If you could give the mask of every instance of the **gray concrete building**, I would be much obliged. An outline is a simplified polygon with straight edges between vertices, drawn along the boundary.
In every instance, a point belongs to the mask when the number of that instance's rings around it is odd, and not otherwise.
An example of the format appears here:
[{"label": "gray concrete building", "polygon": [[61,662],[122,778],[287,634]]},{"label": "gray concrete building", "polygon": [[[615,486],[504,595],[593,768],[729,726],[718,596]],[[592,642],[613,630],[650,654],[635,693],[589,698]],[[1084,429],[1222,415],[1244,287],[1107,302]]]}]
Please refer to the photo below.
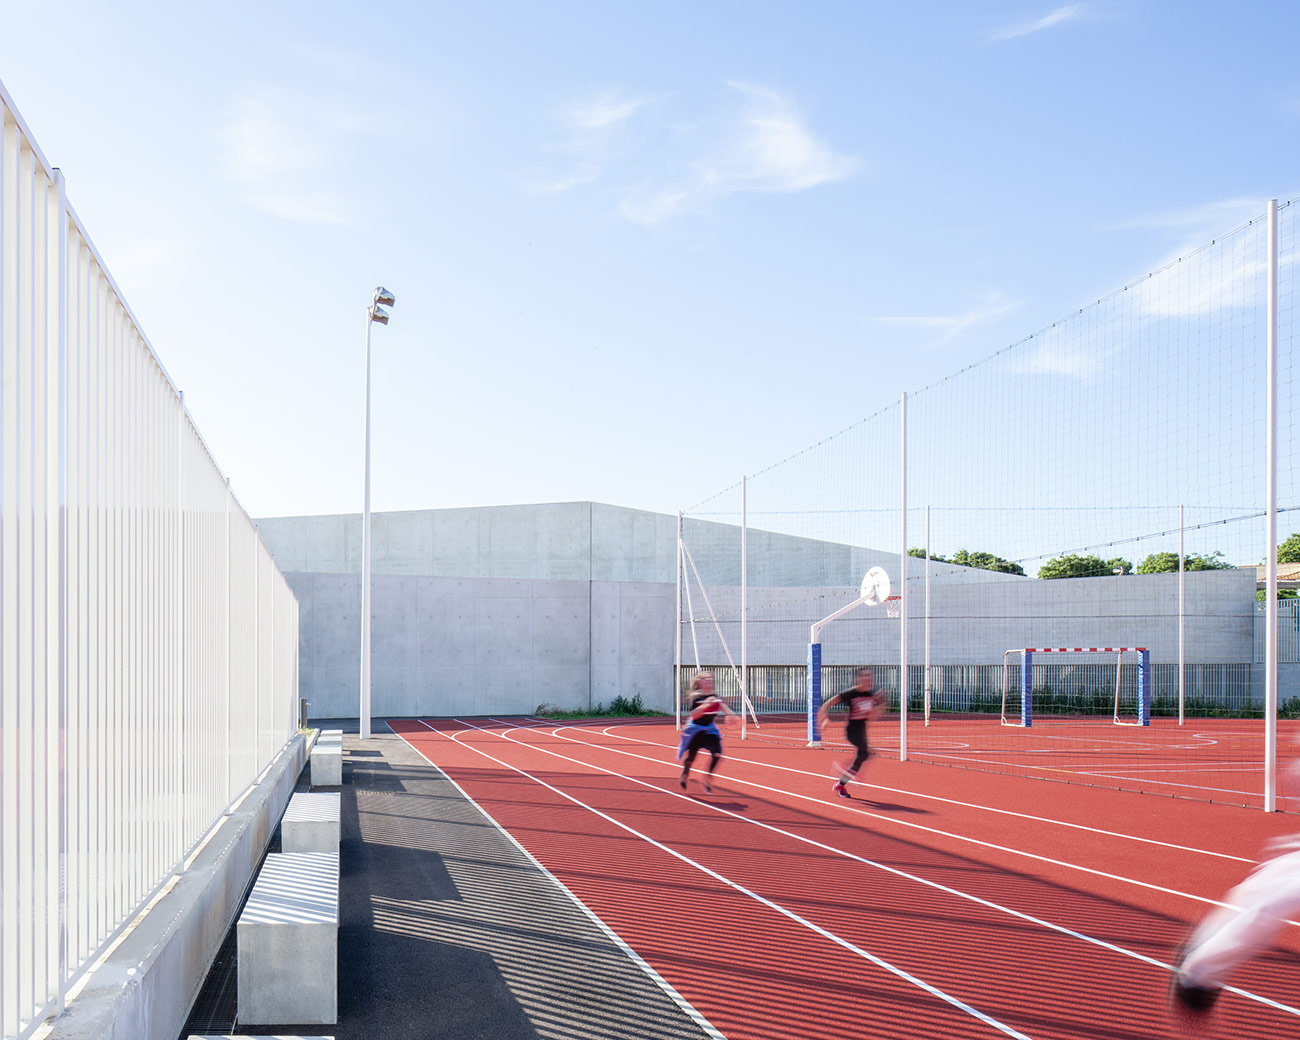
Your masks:
[{"label": "gray concrete building", "polygon": [[[545,704],[584,710],[622,695],[666,711],[672,707],[677,628],[677,517],[587,501],[372,514],[372,709],[375,716],[520,714]],[[941,564],[931,564],[930,652],[935,665],[1000,665],[1005,650],[1024,646],[1147,646],[1156,665],[1178,663],[1178,575],[1122,576],[1045,581]],[[300,692],[314,718],[356,717],[359,701],[361,518],[355,514],[262,519],[256,524],[300,603]],[[749,664],[803,665],[810,624],[854,598],[861,576],[872,566],[884,566],[898,592],[898,554],[751,529],[748,536]],[[687,519],[683,533],[703,585],[687,569],[695,631],[683,625],[683,661],[717,665],[740,657],[740,530],[734,526]],[[1254,574],[1235,570],[1186,575],[1186,660],[1192,665],[1250,666],[1256,658]],[[862,608],[828,628],[823,638],[825,663],[898,663],[900,623],[883,608]],[[924,561],[909,560],[909,654],[914,665],[924,661]],[[1293,675],[1284,665],[1284,697]]]}]

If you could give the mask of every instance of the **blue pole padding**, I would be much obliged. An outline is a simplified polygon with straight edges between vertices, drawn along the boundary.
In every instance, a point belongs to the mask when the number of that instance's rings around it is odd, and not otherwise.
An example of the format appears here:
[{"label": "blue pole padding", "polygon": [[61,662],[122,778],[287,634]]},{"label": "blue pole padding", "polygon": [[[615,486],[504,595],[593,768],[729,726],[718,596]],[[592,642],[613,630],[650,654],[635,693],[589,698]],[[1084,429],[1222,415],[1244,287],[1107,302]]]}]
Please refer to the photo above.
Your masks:
[{"label": "blue pole padding", "polygon": [[809,743],[816,743],[820,741],[820,735],[817,723],[817,717],[822,703],[821,688],[821,652],[822,648],[820,643],[810,643],[808,647],[807,670],[807,730]]},{"label": "blue pole padding", "polygon": [[1022,676],[1021,685],[1022,693],[1021,720],[1023,727],[1032,727],[1032,653],[1026,650],[1022,656]]},{"label": "blue pole padding", "polygon": [[1151,672],[1149,661],[1149,651],[1144,649],[1139,653],[1138,672],[1139,702],[1139,724],[1143,726],[1150,726]]}]

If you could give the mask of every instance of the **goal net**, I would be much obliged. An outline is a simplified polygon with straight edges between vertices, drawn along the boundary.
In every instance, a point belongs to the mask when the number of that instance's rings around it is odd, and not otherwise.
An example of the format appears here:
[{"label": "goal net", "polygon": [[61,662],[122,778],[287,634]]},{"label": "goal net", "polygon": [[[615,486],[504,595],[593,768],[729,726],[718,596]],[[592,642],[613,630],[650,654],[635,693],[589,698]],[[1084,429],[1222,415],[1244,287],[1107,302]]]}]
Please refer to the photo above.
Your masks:
[{"label": "goal net", "polygon": [[1029,727],[1044,721],[1110,722],[1116,725],[1150,726],[1151,672],[1148,649],[1140,647],[1103,647],[1081,648],[1013,648],[1004,652],[1001,721],[1003,725]]}]

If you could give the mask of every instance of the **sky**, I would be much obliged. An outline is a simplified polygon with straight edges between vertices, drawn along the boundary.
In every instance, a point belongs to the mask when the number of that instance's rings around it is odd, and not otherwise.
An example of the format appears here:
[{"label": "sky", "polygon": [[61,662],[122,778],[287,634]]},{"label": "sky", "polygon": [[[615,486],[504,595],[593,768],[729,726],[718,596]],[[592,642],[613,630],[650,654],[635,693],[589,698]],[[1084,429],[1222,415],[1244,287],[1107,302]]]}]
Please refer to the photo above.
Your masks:
[{"label": "sky", "polygon": [[47,159],[65,173],[69,198],[246,510],[254,517],[361,511],[366,309],[378,284],[396,294],[390,325],[372,331],[372,508],[377,511],[583,500],[674,513],[1021,338],[1263,212],[1267,199],[1300,196],[1300,69],[1278,42],[1295,9],[1285,2],[844,2],[442,3],[228,2],[215,8],[140,0],[0,3],[0,78]]}]

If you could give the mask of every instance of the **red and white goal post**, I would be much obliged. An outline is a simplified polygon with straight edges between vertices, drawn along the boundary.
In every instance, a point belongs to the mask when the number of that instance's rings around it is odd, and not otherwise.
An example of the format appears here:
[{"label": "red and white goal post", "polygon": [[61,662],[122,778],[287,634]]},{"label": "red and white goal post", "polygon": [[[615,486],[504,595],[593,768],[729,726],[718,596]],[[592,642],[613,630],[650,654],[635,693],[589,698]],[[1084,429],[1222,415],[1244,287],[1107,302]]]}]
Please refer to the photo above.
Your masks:
[{"label": "red and white goal post", "polygon": [[[1001,719],[1002,725],[1029,727],[1033,726],[1034,656],[1044,654],[1114,655],[1114,694],[1112,708],[1112,722],[1117,725],[1150,726],[1151,670],[1148,648],[1138,647],[1048,647],[1011,649],[1004,652],[1004,677]],[[1134,696],[1125,699],[1123,679],[1125,654],[1136,655],[1136,688]],[[1008,703],[1013,689],[1010,679],[1013,664],[1012,655],[1020,655],[1020,676],[1015,688],[1020,700],[1018,718],[1012,708],[1012,717],[1008,718]],[[1098,662],[1089,662],[1095,667]]]}]

